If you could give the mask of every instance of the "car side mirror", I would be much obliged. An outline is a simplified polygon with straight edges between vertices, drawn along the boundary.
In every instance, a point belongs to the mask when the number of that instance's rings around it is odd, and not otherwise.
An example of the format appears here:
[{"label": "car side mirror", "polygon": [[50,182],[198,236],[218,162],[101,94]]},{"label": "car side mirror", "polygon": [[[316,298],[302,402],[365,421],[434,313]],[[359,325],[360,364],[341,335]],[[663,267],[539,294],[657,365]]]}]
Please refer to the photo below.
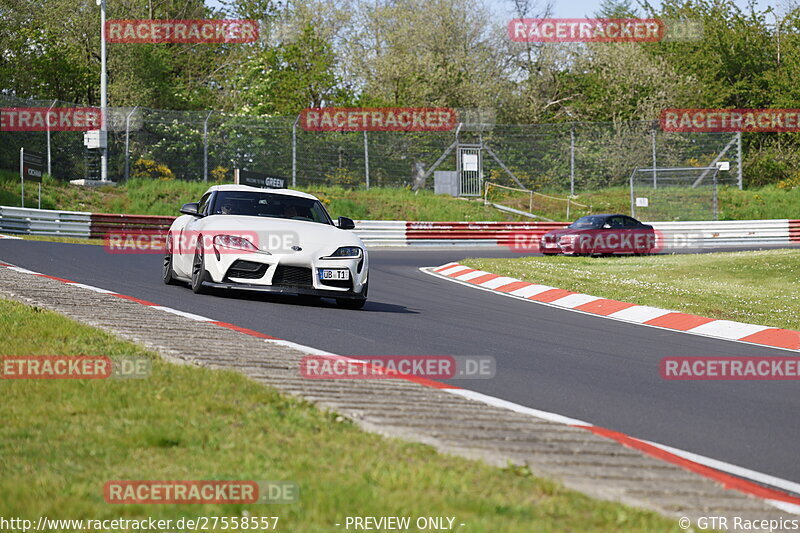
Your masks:
[{"label": "car side mirror", "polygon": [[353,220],[347,217],[340,216],[338,219],[337,226],[341,229],[346,230],[350,230],[355,229],[355,224]]},{"label": "car side mirror", "polygon": [[611,225],[607,223],[602,226],[603,229],[610,229],[611,227]]},{"label": "car side mirror", "polygon": [[187,203],[182,206],[179,213],[195,216],[200,216],[198,212],[199,204],[195,202],[191,203]]}]

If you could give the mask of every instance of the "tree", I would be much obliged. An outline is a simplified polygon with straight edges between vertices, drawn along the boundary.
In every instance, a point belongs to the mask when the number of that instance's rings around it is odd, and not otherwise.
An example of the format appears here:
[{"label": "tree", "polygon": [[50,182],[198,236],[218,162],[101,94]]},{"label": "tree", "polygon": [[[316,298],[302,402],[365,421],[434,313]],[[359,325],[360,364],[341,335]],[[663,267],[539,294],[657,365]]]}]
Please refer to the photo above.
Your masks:
[{"label": "tree", "polygon": [[264,49],[250,58],[244,68],[244,74],[240,82],[240,97],[244,110],[263,115],[291,115],[296,114],[306,107],[320,107],[328,105],[346,104],[350,97],[343,88],[334,72],[336,59],[329,43],[320,37],[313,26],[309,24],[303,28],[297,40]]}]

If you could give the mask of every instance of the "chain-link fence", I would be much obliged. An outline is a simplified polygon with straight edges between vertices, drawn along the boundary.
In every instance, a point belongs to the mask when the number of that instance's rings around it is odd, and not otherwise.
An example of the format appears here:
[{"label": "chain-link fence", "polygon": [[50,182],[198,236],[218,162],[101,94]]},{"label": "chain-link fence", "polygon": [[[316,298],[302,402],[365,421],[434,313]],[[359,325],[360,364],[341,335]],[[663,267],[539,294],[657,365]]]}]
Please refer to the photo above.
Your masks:
[{"label": "chain-link fence", "polygon": [[721,171],[717,166],[702,167],[638,168],[633,170],[630,177],[630,192],[631,214],[641,220],[646,221],[695,220],[719,220],[719,190],[721,186],[733,184],[728,172]]},{"label": "chain-link fence", "polygon": [[[108,180],[121,181],[148,173],[148,169],[172,173],[178,180],[231,181],[234,167],[285,177],[295,186],[332,185],[377,187],[433,186],[432,170],[455,170],[457,158],[453,143],[482,146],[481,180],[547,192],[573,193],[615,186],[626,187],[633,167],[707,167],[722,159],[730,162],[729,176],[741,187],[741,138],[731,133],[664,133],[653,122],[587,123],[535,125],[494,125],[478,131],[422,132],[315,132],[303,130],[295,117],[259,117],[237,116],[214,111],[168,111],[139,108],[110,108],[106,114],[108,131]],[[85,148],[81,131],[0,132],[0,169],[17,170],[19,148],[46,154],[51,175],[60,180],[99,179],[99,151]],[[0,95],[0,107],[74,108],[75,104],[49,100],[23,100]]]}]

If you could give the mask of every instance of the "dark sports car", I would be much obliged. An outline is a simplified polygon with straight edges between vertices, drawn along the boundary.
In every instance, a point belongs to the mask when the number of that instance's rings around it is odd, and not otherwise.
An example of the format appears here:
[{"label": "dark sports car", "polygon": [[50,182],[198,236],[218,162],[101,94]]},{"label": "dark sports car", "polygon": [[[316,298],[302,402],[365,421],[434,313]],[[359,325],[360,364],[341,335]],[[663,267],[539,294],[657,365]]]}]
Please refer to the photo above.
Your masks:
[{"label": "dark sports car", "polygon": [[653,227],[642,223],[632,217],[620,214],[599,214],[585,216],[577,220],[565,228],[548,232],[541,239],[539,245],[540,252],[546,255],[562,254],[573,255],[638,254],[648,254],[657,251],[657,242],[656,233]]}]

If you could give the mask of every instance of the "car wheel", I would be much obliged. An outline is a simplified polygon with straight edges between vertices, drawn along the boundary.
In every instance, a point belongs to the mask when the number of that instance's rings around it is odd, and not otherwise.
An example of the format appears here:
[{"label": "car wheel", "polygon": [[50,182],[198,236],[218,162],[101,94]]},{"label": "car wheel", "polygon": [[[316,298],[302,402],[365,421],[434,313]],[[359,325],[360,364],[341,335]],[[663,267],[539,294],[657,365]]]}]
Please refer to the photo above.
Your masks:
[{"label": "car wheel", "polygon": [[163,282],[168,285],[173,285],[177,284],[177,280],[172,266],[172,251],[170,243],[170,239],[169,236],[166,245],[166,253],[163,259],[163,270],[162,272]]},{"label": "car wheel", "polygon": [[363,308],[367,300],[365,298],[361,299],[336,299],[336,303],[338,307],[345,309],[359,309]]},{"label": "car wheel", "polygon": [[203,285],[203,282],[209,280],[209,276],[204,266],[204,258],[202,244],[202,237],[198,237],[198,242],[194,256],[192,266],[191,287],[193,292],[197,294],[208,293],[208,288]]}]

